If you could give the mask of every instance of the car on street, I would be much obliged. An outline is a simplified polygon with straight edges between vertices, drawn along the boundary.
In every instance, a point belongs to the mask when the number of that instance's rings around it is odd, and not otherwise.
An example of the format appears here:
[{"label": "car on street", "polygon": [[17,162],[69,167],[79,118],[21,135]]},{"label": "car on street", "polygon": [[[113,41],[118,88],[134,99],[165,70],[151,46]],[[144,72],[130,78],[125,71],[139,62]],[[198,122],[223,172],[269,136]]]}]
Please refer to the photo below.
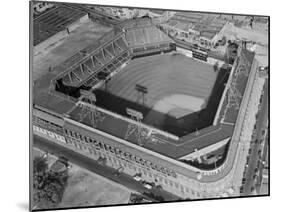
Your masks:
[{"label": "car on street", "polygon": [[244,187],[242,185],[240,188],[240,194],[243,193],[244,189]]},{"label": "car on street", "polygon": [[251,154],[252,153],[252,149],[250,147],[248,154]]},{"label": "car on street", "polygon": [[120,172],[117,171],[113,173],[113,176],[117,177],[120,176]]},{"label": "car on street", "polygon": [[146,183],[145,182],[144,187],[150,190],[151,188],[152,190],[152,186],[150,184]]},{"label": "car on street", "polygon": [[143,179],[139,176],[137,175],[133,177],[134,180],[138,182],[142,180]]},{"label": "car on street", "polygon": [[150,190],[151,189],[156,185],[153,183],[151,183],[144,181],[142,183],[144,187]]}]

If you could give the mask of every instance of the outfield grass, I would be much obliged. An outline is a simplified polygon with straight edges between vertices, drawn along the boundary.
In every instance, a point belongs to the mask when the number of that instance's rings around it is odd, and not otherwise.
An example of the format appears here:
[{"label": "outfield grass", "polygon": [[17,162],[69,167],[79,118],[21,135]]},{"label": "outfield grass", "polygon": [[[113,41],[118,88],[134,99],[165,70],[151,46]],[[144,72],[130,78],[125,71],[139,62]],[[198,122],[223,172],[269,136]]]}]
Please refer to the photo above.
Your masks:
[{"label": "outfield grass", "polygon": [[[167,55],[159,55],[141,58],[132,61],[119,73],[113,77],[107,86],[107,91],[114,95],[133,102],[141,102],[141,97],[140,99],[136,90],[135,92],[135,85],[139,84],[148,88],[148,92],[145,103],[147,107],[153,108],[156,103],[169,96],[178,95],[188,96],[197,98],[202,99],[204,102],[208,100],[217,76],[217,72],[214,72],[213,67],[211,65],[197,61],[182,55],[165,54]],[[190,107],[186,101],[185,109],[189,109],[194,110],[194,103],[190,101]]]},{"label": "outfield grass", "polygon": [[[228,78],[229,71],[223,70],[215,72],[212,65],[194,60],[185,56],[181,55],[166,54],[142,58],[133,61],[111,79],[107,85],[107,90],[100,89],[95,91],[97,98],[97,105],[122,115],[126,115],[126,108],[130,108],[138,111],[142,113],[144,117],[143,122],[149,125],[169,132],[179,136],[183,136],[196,130],[199,130],[212,124],[224,87],[225,82]],[[148,87],[148,93],[145,98],[145,105],[142,105],[142,100],[134,89],[136,84],[142,85]],[[166,105],[161,105],[167,98],[171,101]],[[159,103],[162,108],[158,109]],[[172,98],[178,96],[183,98]]]}]

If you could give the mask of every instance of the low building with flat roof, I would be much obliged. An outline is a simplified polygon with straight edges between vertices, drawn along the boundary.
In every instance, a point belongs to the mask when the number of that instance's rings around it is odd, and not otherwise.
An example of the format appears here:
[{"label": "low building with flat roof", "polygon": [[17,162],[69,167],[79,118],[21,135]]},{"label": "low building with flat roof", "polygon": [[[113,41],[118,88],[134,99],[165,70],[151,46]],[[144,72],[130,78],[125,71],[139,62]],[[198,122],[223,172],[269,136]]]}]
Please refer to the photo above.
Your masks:
[{"label": "low building with flat roof", "polygon": [[161,24],[161,27],[170,34],[170,35],[182,40],[196,42],[200,45],[204,47],[211,47],[215,45],[218,40],[222,38],[221,33],[227,22],[223,20],[218,19],[218,15],[211,14],[197,13],[188,13],[178,12],[166,23]]},{"label": "low building with flat roof", "polygon": [[61,40],[67,36],[71,32],[77,28],[82,23],[86,22],[89,18],[87,13],[82,11],[78,10],[62,5],[57,5],[48,11],[39,16],[34,18],[33,27],[33,38],[34,54],[36,55],[43,51],[49,47],[54,45]]}]

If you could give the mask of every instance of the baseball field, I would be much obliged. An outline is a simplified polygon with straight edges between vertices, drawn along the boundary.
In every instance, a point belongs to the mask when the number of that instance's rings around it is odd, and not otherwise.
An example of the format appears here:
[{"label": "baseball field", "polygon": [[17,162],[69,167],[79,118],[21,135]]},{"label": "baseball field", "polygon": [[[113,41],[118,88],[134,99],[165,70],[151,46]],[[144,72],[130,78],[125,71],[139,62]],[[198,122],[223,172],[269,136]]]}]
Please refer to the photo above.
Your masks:
[{"label": "baseball field", "polygon": [[[143,122],[161,129],[176,133],[183,130],[186,126],[179,127],[179,125],[185,125],[185,121],[192,125],[198,117],[198,112],[203,110],[207,105],[219,73],[214,70],[213,66],[179,54],[171,53],[140,58],[133,60],[122,70],[113,77],[102,90],[97,91],[98,101],[101,105],[124,115],[126,107],[134,109],[143,113],[144,117]],[[147,92],[144,96],[135,89],[136,84],[147,87]],[[190,120],[185,120],[188,115]]]}]

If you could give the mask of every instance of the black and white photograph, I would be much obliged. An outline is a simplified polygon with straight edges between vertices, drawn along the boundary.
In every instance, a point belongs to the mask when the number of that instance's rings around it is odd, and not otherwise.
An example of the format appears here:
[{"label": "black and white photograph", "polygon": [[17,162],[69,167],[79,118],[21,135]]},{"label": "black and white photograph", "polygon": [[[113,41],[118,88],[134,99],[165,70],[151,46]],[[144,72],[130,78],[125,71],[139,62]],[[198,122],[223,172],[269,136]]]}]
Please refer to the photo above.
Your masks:
[{"label": "black and white photograph", "polygon": [[62,209],[73,209],[95,207],[196,201],[269,196],[270,167],[269,158],[269,89],[270,84],[269,49],[270,17],[265,14],[256,15],[219,12],[220,8],[213,12],[171,9],[102,5],[102,1],[97,1],[90,4],[61,2],[29,1],[30,47],[30,211]]}]

